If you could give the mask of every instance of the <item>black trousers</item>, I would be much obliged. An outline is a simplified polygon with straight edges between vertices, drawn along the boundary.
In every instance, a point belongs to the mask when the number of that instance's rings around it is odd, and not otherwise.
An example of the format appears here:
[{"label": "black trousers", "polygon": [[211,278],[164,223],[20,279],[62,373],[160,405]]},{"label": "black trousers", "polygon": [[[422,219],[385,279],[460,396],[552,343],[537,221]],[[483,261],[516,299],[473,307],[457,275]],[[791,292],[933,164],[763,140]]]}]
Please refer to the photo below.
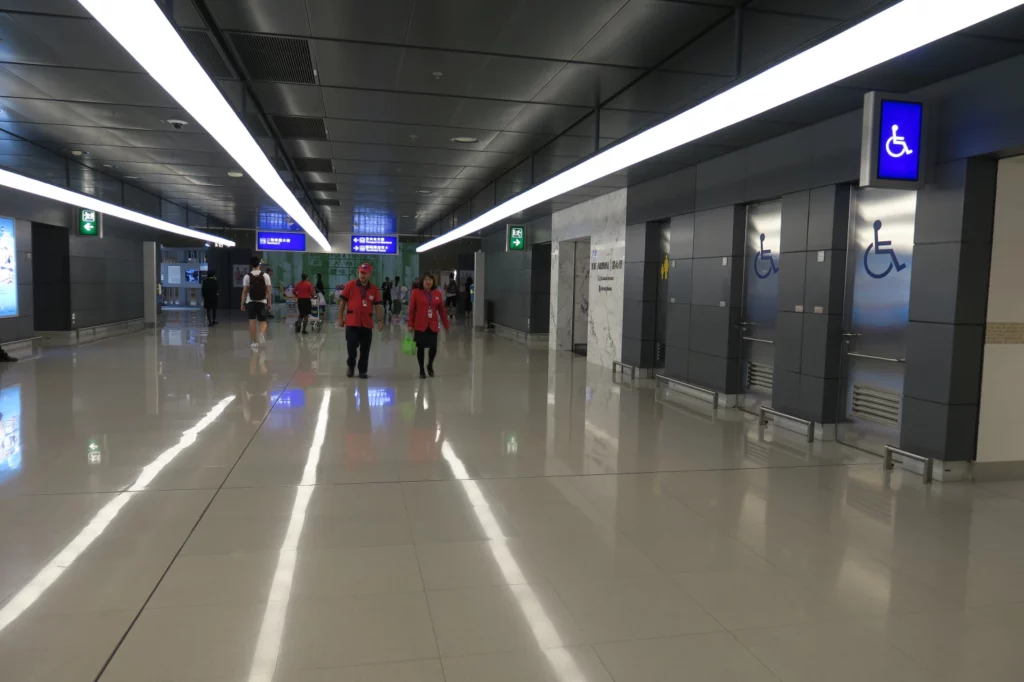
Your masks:
[{"label": "black trousers", "polygon": [[372,329],[364,327],[346,326],[346,338],[348,354],[347,362],[347,366],[352,369],[357,367],[357,350],[358,352],[358,371],[361,373],[366,373],[368,368],[368,362],[370,349],[372,341]]},{"label": "black trousers", "polygon": [[204,305],[208,323],[211,324],[216,322],[217,314],[217,298],[216,296],[211,299],[204,299]]}]

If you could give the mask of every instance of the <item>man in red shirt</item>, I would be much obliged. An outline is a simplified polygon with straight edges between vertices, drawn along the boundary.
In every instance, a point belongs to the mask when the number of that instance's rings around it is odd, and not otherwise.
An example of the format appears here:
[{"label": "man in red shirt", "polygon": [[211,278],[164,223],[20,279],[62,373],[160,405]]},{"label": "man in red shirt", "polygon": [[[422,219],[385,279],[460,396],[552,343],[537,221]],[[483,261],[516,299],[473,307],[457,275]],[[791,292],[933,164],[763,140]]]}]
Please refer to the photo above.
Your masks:
[{"label": "man in red shirt", "polygon": [[296,322],[295,327],[296,334],[300,332],[304,334],[308,333],[307,328],[308,319],[312,308],[312,300],[316,293],[313,284],[308,281],[308,275],[304,272],[301,276],[301,281],[293,286],[293,293],[296,298],[299,318]]},{"label": "man in red shirt", "polygon": [[379,290],[370,280],[372,266],[368,263],[363,263],[359,268],[357,279],[349,281],[341,292],[338,317],[338,324],[345,327],[348,354],[347,365],[347,376],[352,377],[355,371],[357,349],[359,353],[358,361],[359,377],[367,378],[368,360],[375,317],[379,315],[378,330],[383,330],[382,298]]}]

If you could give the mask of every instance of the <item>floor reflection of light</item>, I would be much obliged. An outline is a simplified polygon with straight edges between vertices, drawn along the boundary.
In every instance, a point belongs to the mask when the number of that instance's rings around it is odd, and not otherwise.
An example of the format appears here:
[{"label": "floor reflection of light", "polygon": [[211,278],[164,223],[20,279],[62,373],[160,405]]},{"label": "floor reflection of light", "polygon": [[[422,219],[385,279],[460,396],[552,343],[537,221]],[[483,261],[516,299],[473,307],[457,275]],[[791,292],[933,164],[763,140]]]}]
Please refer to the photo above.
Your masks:
[{"label": "floor reflection of light", "polygon": [[586,682],[586,677],[569,651],[561,648],[564,644],[555,625],[545,611],[544,607],[532,586],[528,584],[522,570],[504,539],[504,535],[478,483],[470,478],[466,467],[456,454],[448,441],[444,440],[442,444],[442,455],[451,469],[453,475],[460,483],[467,498],[472,504],[472,509],[487,537],[492,539],[488,546],[540,648],[560,682]]},{"label": "floor reflection of light", "polygon": [[287,609],[292,587],[297,557],[297,550],[306,517],[306,513],[317,477],[317,468],[325,438],[331,394],[331,389],[326,389],[320,406],[313,440],[310,446],[302,478],[298,487],[285,537],[282,543],[250,671],[249,682],[269,682],[273,678],[280,652]]},{"label": "floor reflection of light", "polygon": [[0,631],[4,630],[38,599],[79,557],[105,530],[123,508],[139,491],[143,491],[169,463],[195,442],[202,431],[218,418],[235,396],[229,396],[219,402],[192,428],[184,432],[176,445],[160,454],[152,463],[144,467],[139,477],[126,491],[121,493],[102,507],[85,527],[24,587],[0,609]]}]

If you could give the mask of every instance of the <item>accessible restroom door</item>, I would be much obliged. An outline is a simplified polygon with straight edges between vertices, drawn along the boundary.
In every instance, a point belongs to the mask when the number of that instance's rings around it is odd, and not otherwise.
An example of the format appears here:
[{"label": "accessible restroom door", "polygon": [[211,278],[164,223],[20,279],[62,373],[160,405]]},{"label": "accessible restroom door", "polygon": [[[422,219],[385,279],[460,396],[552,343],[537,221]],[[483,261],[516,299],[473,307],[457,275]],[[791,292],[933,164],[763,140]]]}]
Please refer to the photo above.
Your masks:
[{"label": "accessible restroom door", "polygon": [[883,455],[885,444],[898,445],[904,376],[917,191],[863,188],[854,190],[851,203],[851,218],[847,256],[847,277],[844,307],[844,337],[841,375],[838,440],[852,446]]},{"label": "accessible restroom door", "polygon": [[781,200],[776,200],[749,206],[747,210],[742,315],[742,350],[740,370],[745,389],[739,400],[739,408],[755,413],[761,404],[770,405],[774,378],[774,344],[776,336],[779,255],[781,228]]}]

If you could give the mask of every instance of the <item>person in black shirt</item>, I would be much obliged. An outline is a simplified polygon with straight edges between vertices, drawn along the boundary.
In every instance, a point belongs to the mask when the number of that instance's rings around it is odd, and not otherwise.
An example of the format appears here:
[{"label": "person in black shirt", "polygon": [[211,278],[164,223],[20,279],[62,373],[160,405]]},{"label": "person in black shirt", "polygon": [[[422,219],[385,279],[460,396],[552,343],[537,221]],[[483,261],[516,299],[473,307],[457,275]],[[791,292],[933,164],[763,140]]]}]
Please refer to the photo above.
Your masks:
[{"label": "person in black shirt", "polygon": [[380,288],[384,310],[385,321],[386,320],[390,319],[392,312],[392,284],[390,277],[386,277]]},{"label": "person in black shirt", "polygon": [[219,294],[219,282],[216,277],[216,271],[210,270],[206,279],[202,282],[201,291],[207,318],[208,325],[212,326],[217,324],[217,309]]}]

